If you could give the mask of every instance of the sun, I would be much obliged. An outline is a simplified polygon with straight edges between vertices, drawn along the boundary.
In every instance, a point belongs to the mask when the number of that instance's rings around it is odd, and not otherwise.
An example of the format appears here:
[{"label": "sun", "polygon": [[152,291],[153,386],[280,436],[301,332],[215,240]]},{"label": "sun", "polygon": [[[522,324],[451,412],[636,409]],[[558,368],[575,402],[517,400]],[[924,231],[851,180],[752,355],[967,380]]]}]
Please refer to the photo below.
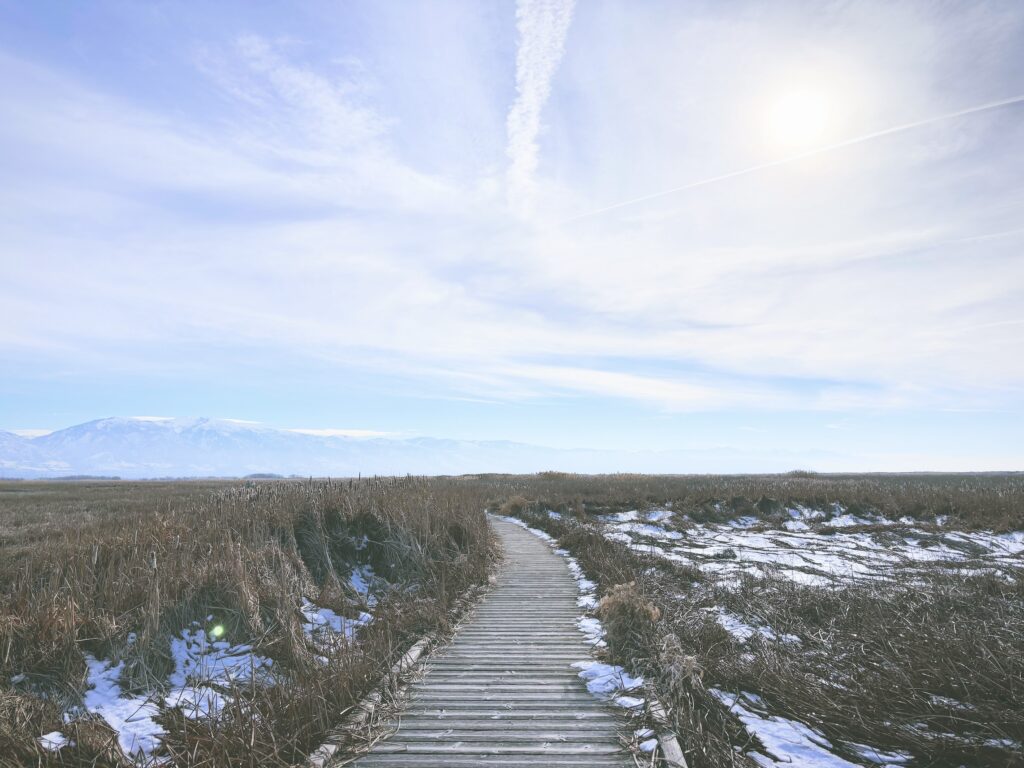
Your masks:
[{"label": "sun", "polygon": [[806,86],[796,86],[780,91],[769,103],[766,119],[767,138],[774,147],[782,151],[797,152],[811,150],[825,143],[834,126],[835,106],[828,92],[820,87]]}]

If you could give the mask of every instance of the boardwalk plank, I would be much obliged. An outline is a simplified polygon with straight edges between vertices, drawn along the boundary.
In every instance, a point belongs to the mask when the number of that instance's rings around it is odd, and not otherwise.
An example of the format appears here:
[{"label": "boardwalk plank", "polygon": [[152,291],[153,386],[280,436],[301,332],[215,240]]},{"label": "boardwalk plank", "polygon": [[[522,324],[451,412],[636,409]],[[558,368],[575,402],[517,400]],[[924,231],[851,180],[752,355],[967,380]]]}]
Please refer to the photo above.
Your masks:
[{"label": "boardwalk plank", "polygon": [[390,724],[396,731],[353,764],[357,768],[457,768],[465,765],[492,768],[583,768],[622,768],[632,764],[619,742],[619,715],[589,694],[571,663],[590,658],[590,648],[575,627],[578,614],[577,589],[564,561],[540,540],[515,525],[495,520],[494,525],[506,552],[495,587],[449,645],[426,663],[424,677],[411,687],[408,708]]}]

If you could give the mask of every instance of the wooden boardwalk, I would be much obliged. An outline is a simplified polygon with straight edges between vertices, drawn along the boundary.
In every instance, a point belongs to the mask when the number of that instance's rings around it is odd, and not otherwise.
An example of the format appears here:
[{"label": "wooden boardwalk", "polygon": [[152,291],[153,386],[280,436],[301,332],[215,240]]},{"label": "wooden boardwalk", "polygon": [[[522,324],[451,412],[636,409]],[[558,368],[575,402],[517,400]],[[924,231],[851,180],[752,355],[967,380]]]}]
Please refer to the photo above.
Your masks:
[{"label": "wooden boardwalk", "polygon": [[565,561],[538,538],[512,523],[491,520],[506,550],[496,585],[457,632],[453,642],[430,658],[423,679],[410,687],[409,707],[392,726],[396,732],[354,763],[357,768],[437,768],[453,766],[501,766],[505,768],[548,766],[602,767],[634,765],[617,738],[620,722],[615,713],[588,692],[570,663],[590,658],[590,651],[576,627],[578,590]]}]

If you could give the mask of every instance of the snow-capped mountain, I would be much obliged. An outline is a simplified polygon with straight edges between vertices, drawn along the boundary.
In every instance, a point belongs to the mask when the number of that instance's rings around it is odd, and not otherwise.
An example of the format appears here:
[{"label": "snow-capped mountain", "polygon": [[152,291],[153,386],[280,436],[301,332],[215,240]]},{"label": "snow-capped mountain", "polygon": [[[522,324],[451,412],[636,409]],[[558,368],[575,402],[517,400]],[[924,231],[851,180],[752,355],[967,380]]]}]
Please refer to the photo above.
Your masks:
[{"label": "snow-capped mountain", "polygon": [[441,474],[480,471],[532,472],[550,466],[551,459],[561,452],[517,443],[446,440],[428,438],[392,439],[308,434],[231,420],[206,418],[172,419],[111,417],[88,422],[30,439],[0,431],[0,477],[47,477],[69,475],[101,475],[127,478],[233,476],[261,473],[348,476],[359,474]]},{"label": "snow-capped mountain", "polygon": [[0,431],[0,477],[23,476],[38,476],[61,471],[61,467],[53,464],[48,458],[48,454],[37,446],[32,440],[6,431]]},{"label": "snow-capped mountain", "polygon": [[[272,428],[250,422],[205,418],[171,419],[147,417],[111,417],[84,423],[32,439],[0,431],[0,478],[39,478],[75,475],[114,476],[125,478],[190,477],[234,477],[264,473],[307,476],[403,475],[408,474],[437,475],[487,472],[529,473],[551,469],[580,472],[650,472],[679,473],[736,470],[754,458],[723,450],[627,451],[578,449],[563,450],[505,441],[468,441],[420,437],[406,439],[328,435]],[[781,455],[755,458],[760,471],[784,471],[800,463]]]}]

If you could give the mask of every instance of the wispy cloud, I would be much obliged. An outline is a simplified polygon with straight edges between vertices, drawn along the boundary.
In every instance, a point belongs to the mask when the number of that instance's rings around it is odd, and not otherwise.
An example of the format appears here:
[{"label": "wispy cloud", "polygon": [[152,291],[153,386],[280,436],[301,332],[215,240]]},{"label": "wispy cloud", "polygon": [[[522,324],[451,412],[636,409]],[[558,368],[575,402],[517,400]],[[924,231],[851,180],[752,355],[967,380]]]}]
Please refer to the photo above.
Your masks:
[{"label": "wispy cloud", "polygon": [[[865,0],[812,12],[800,3],[593,3],[523,0],[519,4],[333,5],[245,20],[193,6],[132,49],[93,39],[106,24],[79,29],[77,65],[55,54],[62,41],[0,53],[0,368],[0,418],[11,424],[51,424],[92,389],[92,412],[216,412],[245,392],[244,414],[275,424],[358,424],[416,431],[442,410],[455,423],[488,424],[493,433],[513,432],[537,413],[558,413],[539,428],[554,431],[563,412],[588,407],[587,424],[645,411],[658,422],[742,413],[742,424],[760,426],[756,414],[826,411],[893,414],[919,408],[1020,410],[1024,368],[1020,328],[1024,291],[1021,107],[1019,61],[1024,11]],[[776,161],[760,140],[764,99],[808,70],[826,82],[846,114],[828,148]],[[636,200],[649,203],[572,221],[566,215]],[[677,188],[685,178],[699,194],[644,194]],[[114,3],[96,12],[117,15],[127,6]]]},{"label": "wispy cloud", "polygon": [[522,212],[528,210],[539,154],[538,138],[541,128],[541,114],[551,92],[551,83],[563,54],[566,38],[573,14],[574,0],[519,0],[516,13],[518,36],[518,46],[516,58],[516,99],[508,113],[507,122],[508,143],[507,152],[510,163],[507,174],[509,200],[514,210]]}]

